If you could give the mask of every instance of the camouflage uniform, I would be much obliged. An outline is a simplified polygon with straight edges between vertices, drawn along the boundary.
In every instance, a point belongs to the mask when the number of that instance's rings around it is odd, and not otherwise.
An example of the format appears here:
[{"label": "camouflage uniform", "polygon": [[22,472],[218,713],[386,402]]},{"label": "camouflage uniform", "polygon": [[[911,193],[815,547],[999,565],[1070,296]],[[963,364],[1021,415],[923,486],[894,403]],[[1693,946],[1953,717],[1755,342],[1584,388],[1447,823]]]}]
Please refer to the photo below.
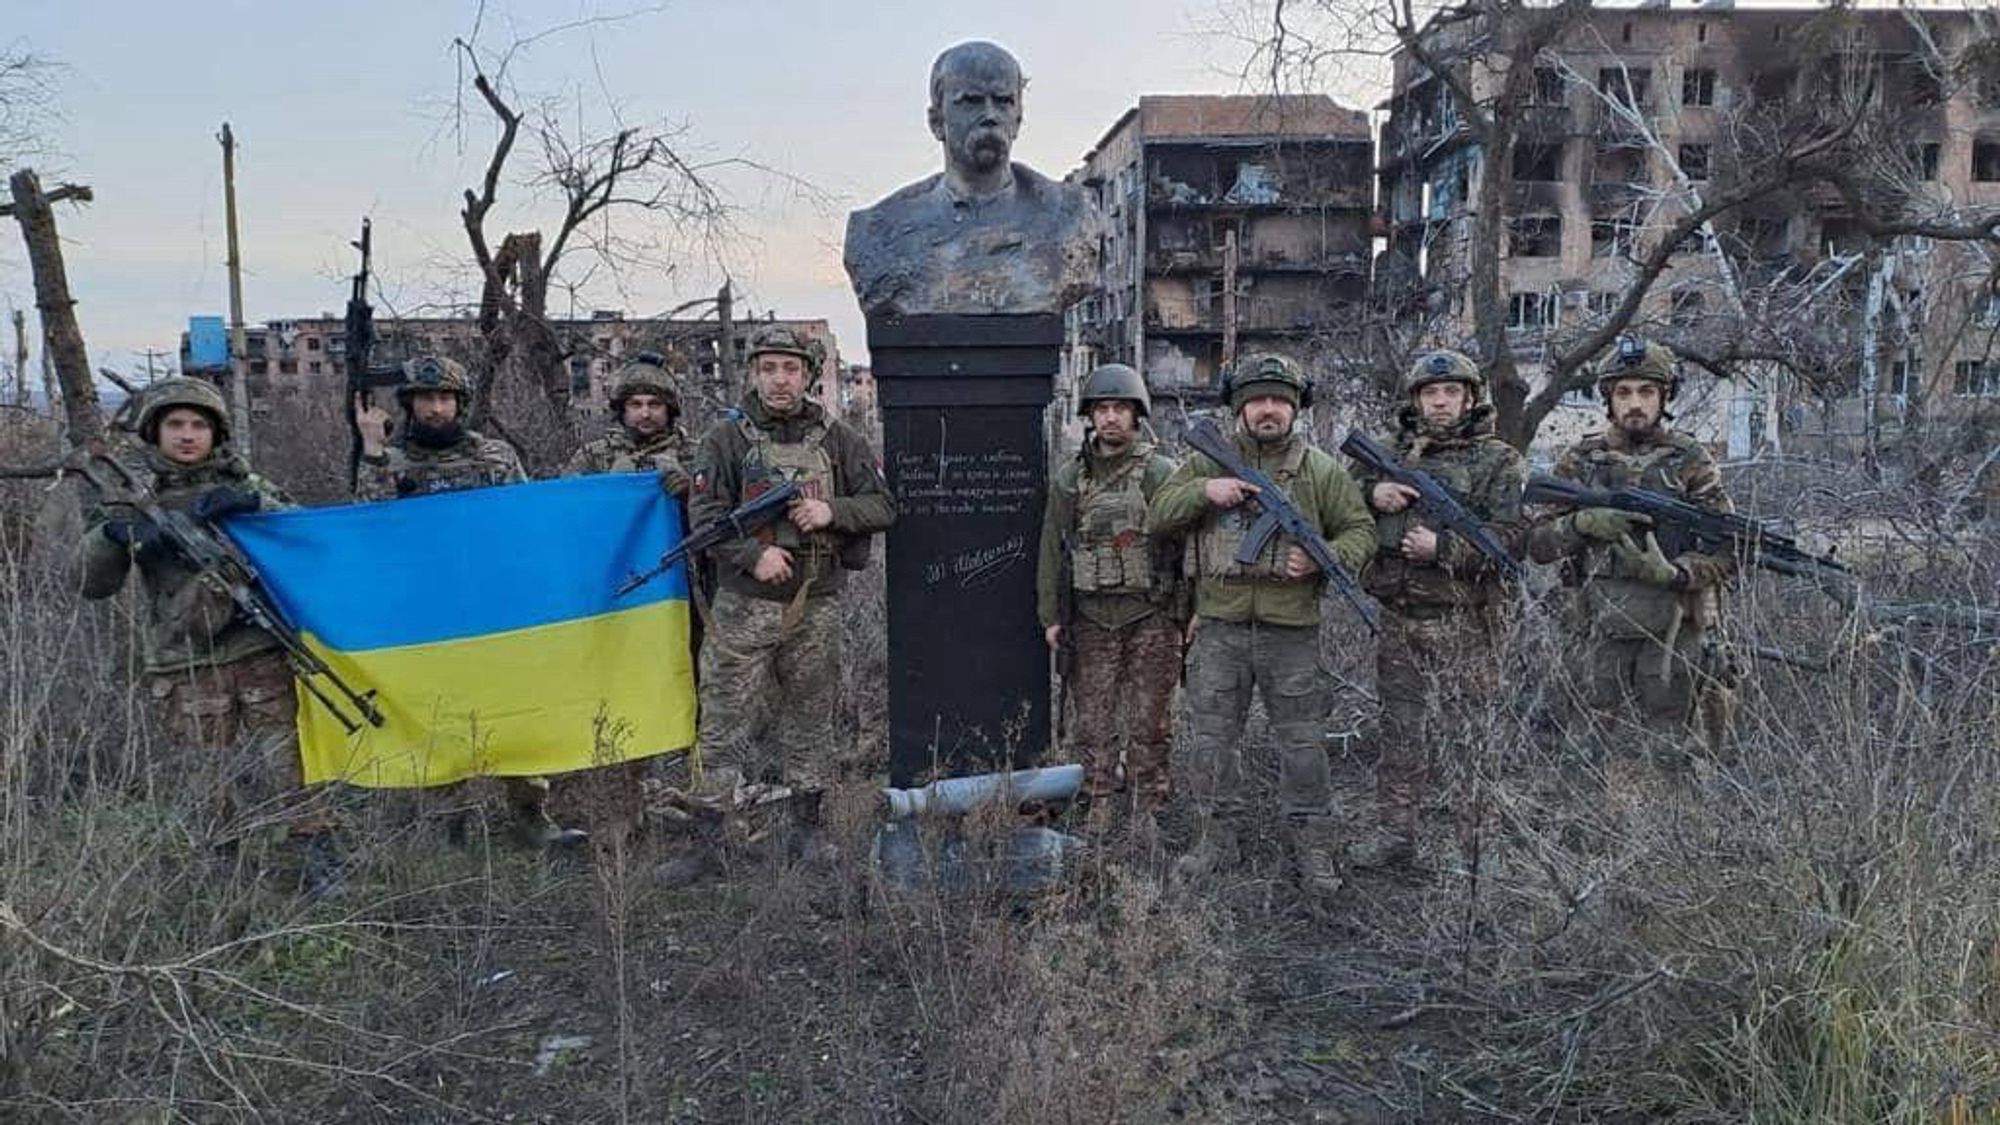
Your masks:
[{"label": "camouflage uniform", "polygon": [[[147,691],[157,723],[179,747],[210,753],[225,762],[225,786],[218,796],[219,839],[233,839],[254,828],[259,807],[281,802],[276,816],[294,836],[314,836],[335,825],[330,807],[304,794],[295,723],[297,703],[292,672],[275,639],[239,618],[227,588],[214,576],[194,569],[165,547],[136,549],[113,538],[114,530],[144,519],[134,507],[102,499],[86,514],[86,530],[79,545],[80,591],[88,599],[114,596],[136,563],[143,585],[142,647]],[[156,419],[178,405],[205,410],[215,423],[216,447],[209,457],[192,465],[175,462],[148,444],[136,474],[161,506],[189,512],[203,495],[223,486],[256,496],[256,506],[267,510],[289,506],[282,494],[227,450],[226,409],[218,391],[194,380],[175,379],[149,388],[139,424],[150,444]]]},{"label": "camouflage uniform", "polygon": [[[1574,676],[1585,688],[1588,704],[1601,720],[1635,712],[1644,729],[1665,733],[1678,744],[1696,727],[1698,706],[1708,711],[1710,738],[1718,737],[1728,702],[1706,639],[1719,614],[1719,589],[1734,570],[1730,557],[1685,551],[1671,557],[1677,578],[1664,583],[1640,573],[1629,548],[1579,533],[1577,522],[1588,510],[1544,519],[1530,533],[1527,549],[1537,563],[1561,562],[1563,583],[1576,591],[1572,624],[1584,643],[1573,650],[1580,659]],[[1636,486],[1723,511],[1731,507],[1714,460],[1700,442],[1666,427],[1664,420],[1651,433],[1634,436],[1615,426],[1584,438],[1561,455],[1554,474],[1597,489]],[[1648,345],[1648,363],[1671,370],[1672,356],[1657,345]],[[1600,377],[1601,386],[1623,376],[1614,368]],[[1670,541],[1660,544],[1667,552],[1676,549]]]},{"label": "camouflage uniform", "polygon": [[[1382,706],[1378,740],[1377,815],[1381,846],[1367,860],[1407,857],[1414,844],[1418,814],[1434,750],[1465,755],[1477,750],[1468,720],[1495,697],[1499,679],[1498,648],[1506,601],[1501,575],[1491,560],[1466,541],[1430,523],[1412,506],[1393,513],[1377,512],[1374,556],[1362,577],[1364,588],[1388,610],[1377,646],[1377,690]],[[1422,367],[1405,385],[1411,395],[1428,382],[1457,381],[1470,391],[1469,409],[1451,432],[1430,433],[1413,403],[1399,411],[1397,432],[1390,444],[1402,465],[1431,474],[1512,553],[1519,553],[1523,531],[1519,503],[1527,469],[1521,454],[1495,434],[1492,407],[1477,398],[1483,382],[1469,360],[1452,353],[1432,353],[1448,357],[1444,374],[1434,377]],[[1419,525],[1438,533],[1437,558],[1423,562],[1405,558],[1401,547],[1405,532]],[[1370,499],[1379,479],[1362,467],[1356,474],[1364,497]]]},{"label": "camouflage uniform", "polygon": [[[1203,487],[1222,470],[1208,457],[1193,453],[1158,491],[1149,507],[1148,532],[1157,536],[1189,533],[1185,569],[1195,581],[1195,636],[1189,657],[1188,690],[1194,740],[1187,783],[1205,834],[1198,868],[1228,863],[1235,853],[1235,822],[1248,807],[1239,741],[1254,691],[1261,694],[1280,761],[1279,807],[1303,845],[1299,859],[1315,864],[1314,881],[1330,871],[1329,839],[1333,797],[1323,744],[1330,691],[1319,661],[1320,599],[1324,576],[1293,580],[1282,575],[1286,538],[1275,536],[1265,555],[1249,566],[1233,562],[1236,546],[1254,518],[1247,505],[1223,510],[1208,503]],[[1348,569],[1359,569],[1372,549],[1373,521],[1353,479],[1330,457],[1297,431],[1270,445],[1257,441],[1239,429],[1233,440],[1245,463],[1271,476]],[[1228,388],[1233,409],[1273,387],[1289,388],[1291,401],[1299,403],[1305,380],[1296,374],[1281,383],[1250,376]],[[1245,360],[1252,376],[1271,360]]]},{"label": "camouflage uniform", "polygon": [[[1157,542],[1145,535],[1147,505],[1175,468],[1150,439],[1136,437],[1124,450],[1108,455],[1094,438],[1055,474],[1045,508],[1037,575],[1038,615],[1044,629],[1061,624],[1073,651],[1071,683],[1065,685],[1074,717],[1071,728],[1086,771],[1085,787],[1095,807],[1107,807],[1117,788],[1122,741],[1126,779],[1142,812],[1158,812],[1169,800],[1173,694],[1178,682],[1182,641],[1188,610],[1179,571],[1179,541]],[[1102,397],[1134,402],[1135,422],[1146,415],[1145,400],[1124,395],[1092,395],[1086,383],[1083,412]],[[1073,605],[1069,621],[1060,619],[1065,543]],[[1145,394],[1138,372],[1114,364],[1130,374],[1133,394]]]},{"label": "camouflage uniform", "polygon": [[[690,500],[691,521],[702,527],[779,483],[797,481],[807,496],[827,501],[834,515],[830,527],[806,536],[785,518],[750,537],[724,543],[709,553],[717,569],[717,590],[700,658],[699,754],[705,768],[734,770],[753,780],[778,780],[810,790],[823,785],[834,758],[828,739],[839,702],[840,640],[837,596],[848,570],[866,569],[872,536],[894,522],[894,504],[865,438],[810,399],[791,415],[772,415],[752,391],[737,411],[716,421],[701,441]],[[793,556],[793,578],[766,585],[751,573],[766,545],[784,548]],[[760,716],[769,736],[757,739]]]},{"label": "camouflage uniform", "polygon": [[691,451],[685,434],[674,426],[642,444],[621,424],[612,424],[601,437],[580,447],[565,464],[562,475],[567,476],[619,472],[655,472],[661,475],[663,487],[671,496],[684,497],[688,490],[689,478],[685,470]]}]

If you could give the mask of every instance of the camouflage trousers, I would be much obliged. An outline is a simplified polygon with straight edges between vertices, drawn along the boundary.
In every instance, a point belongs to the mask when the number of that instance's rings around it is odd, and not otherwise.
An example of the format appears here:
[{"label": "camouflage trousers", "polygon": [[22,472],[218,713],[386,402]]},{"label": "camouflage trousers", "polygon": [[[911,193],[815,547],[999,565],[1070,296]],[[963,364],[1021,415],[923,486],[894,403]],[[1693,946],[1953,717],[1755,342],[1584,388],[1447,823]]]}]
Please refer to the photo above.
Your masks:
[{"label": "camouflage trousers", "polygon": [[235,839],[269,823],[283,824],[292,835],[309,835],[335,828],[338,819],[323,787],[311,793],[304,788],[296,728],[297,701],[292,671],[281,653],[263,652],[223,665],[152,674],[147,685],[157,723],[178,747],[206,752],[220,769],[212,809],[221,839]]},{"label": "camouflage trousers", "polygon": [[1278,760],[1280,809],[1290,819],[1322,818],[1332,813],[1330,771],[1323,744],[1331,691],[1319,665],[1318,629],[1201,618],[1189,654],[1188,692],[1193,743],[1186,783],[1198,813],[1231,817],[1247,810],[1249,804],[1240,741],[1254,693],[1262,698]]},{"label": "camouflage trousers", "polygon": [[1491,613],[1475,607],[1444,610],[1430,609],[1386,613],[1377,651],[1377,689],[1381,704],[1376,773],[1377,814],[1381,826],[1407,838],[1414,836],[1419,810],[1434,767],[1433,753],[1468,755],[1478,751],[1479,736],[1473,721],[1498,691],[1497,627]]},{"label": "camouflage trousers", "polygon": [[1606,745],[1629,745],[1636,741],[1659,740],[1668,757],[1677,757],[1702,745],[1711,755],[1722,752],[1734,703],[1730,676],[1712,653],[1703,629],[1683,627],[1671,647],[1651,637],[1599,637],[1582,648],[1586,662],[1575,673],[1584,685],[1593,725]]},{"label": "camouflage trousers", "polygon": [[809,597],[798,603],[753,598],[725,589],[716,594],[700,656],[698,746],[703,771],[734,771],[750,781],[772,781],[805,788],[820,788],[832,779],[836,757],[833,734],[839,711],[840,640],[838,602],[831,596]]},{"label": "camouflage trousers", "polygon": [[1081,620],[1071,627],[1074,663],[1069,695],[1072,738],[1085,769],[1085,789],[1094,798],[1108,798],[1118,790],[1121,753],[1125,776],[1140,808],[1159,809],[1167,803],[1171,790],[1169,766],[1173,720],[1172,704],[1181,666],[1181,634],[1172,623],[1149,618],[1116,629]]}]

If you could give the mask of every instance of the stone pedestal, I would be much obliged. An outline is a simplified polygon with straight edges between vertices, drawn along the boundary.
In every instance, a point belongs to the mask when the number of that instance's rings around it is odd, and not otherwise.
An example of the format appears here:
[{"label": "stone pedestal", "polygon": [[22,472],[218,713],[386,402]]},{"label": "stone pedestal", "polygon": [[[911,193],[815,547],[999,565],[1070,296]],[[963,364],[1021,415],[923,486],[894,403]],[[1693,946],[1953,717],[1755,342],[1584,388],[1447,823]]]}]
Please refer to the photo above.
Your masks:
[{"label": "stone pedestal", "polygon": [[1045,417],[1059,365],[1062,328],[1059,315],[870,316],[869,347],[882,421],[884,469],[898,502],[898,520],[887,536],[889,783],[895,787],[917,786],[933,778],[1032,766],[1049,742],[1049,659],[1035,613],[1035,572],[1047,477]]}]

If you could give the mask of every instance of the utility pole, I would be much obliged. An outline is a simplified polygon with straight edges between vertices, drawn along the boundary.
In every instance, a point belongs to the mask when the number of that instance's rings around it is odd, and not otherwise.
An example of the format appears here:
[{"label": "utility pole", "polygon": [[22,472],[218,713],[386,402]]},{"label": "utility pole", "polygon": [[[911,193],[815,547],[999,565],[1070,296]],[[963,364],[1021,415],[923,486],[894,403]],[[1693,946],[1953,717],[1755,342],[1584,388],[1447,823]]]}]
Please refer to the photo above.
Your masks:
[{"label": "utility pole", "polygon": [[28,402],[27,366],[29,358],[26,330],[25,310],[14,309],[11,316],[15,339],[13,372],[14,376],[16,404],[25,406]]},{"label": "utility pole", "polygon": [[251,453],[252,423],[248,388],[249,368],[242,302],[241,268],[235,186],[234,138],[230,125],[225,121],[220,135],[223,157],[227,251],[227,268],[230,294],[231,406],[235,419],[231,437],[237,451],[247,456]]},{"label": "utility pole", "polygon": [[734,374],[734,337],[733,296],[730,282],[725,281],[719,290],[716,299],[718,322],[718,337],[716,370],[726,403],[734,403],[739,396]]},{"label": "utility pole", "polygon": [[170,353],[163,350],[149,347],[143,350],[147,363],[147,382],[149,386],[156,380],[155,365],[156,358],[163,358]]},{"label": "utility pole", "polygon": [[[11,203],[0,205],[0,215],[10,215],[18,221],[28,253],[43,333],[45,389],[49,392],[51,409],[60,401],[65,413],[66,437],[74,447],[100,437],[103,429],[96,392],[68,284],[52,203],[65,199],[92,201],[93,193],[87,185],[65,184],[45,194],[34,170],[22,168],[9,179]],[[63,387],[60,399],[53,393],[58,379]]]}]

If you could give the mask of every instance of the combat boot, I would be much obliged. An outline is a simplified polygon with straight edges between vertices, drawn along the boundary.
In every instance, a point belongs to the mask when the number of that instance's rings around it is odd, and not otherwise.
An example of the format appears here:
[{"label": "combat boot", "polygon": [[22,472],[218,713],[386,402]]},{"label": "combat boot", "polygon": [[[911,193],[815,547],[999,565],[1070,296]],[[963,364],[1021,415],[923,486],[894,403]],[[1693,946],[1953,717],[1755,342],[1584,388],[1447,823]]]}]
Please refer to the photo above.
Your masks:
[{"label": "combat boot", "polygon": [[1240,864],[1240,849],[1236,824],[1230,818],[1204,813],[1197,816],[1194,842],[1188,851],[1174,860],[1173,871],[1176,877],[1189,880],[1200,879]]},{"label": "combat boot", "polygon": [[1332,824],[1324,818],[1315,817],[1290,821],[1288,834],[1291,854],[1300,889],[1305,894],[1322,899],[1330,898],[1340,890],[1343,884],[1339,861],[1340,853]]},{"label": "combat boot", "polygon": [[823,790],[802,792],[790,801],[788,810],[790,818],[784,843],[786,856],[793,863],[813,869],[828,870],[835,866],[839,857],[838,850],[825,831],[823,821]]},{"label": "combat boot", "polygon": [[717,810],[697,809],[694,813],[691,838],[686,845],[655,868],[653,875],[655,883],[669,889],[683,888],[721,875],[725,869],[723,850],[726,827],[723,815]]},{"label": "combat boot", "polygon": [[583,829],[562,826],[539,810],[519,810],[514,818],[509,834],[517,844],[530,849],[559,849],[575,847],[588,842],[589,834]]}]

